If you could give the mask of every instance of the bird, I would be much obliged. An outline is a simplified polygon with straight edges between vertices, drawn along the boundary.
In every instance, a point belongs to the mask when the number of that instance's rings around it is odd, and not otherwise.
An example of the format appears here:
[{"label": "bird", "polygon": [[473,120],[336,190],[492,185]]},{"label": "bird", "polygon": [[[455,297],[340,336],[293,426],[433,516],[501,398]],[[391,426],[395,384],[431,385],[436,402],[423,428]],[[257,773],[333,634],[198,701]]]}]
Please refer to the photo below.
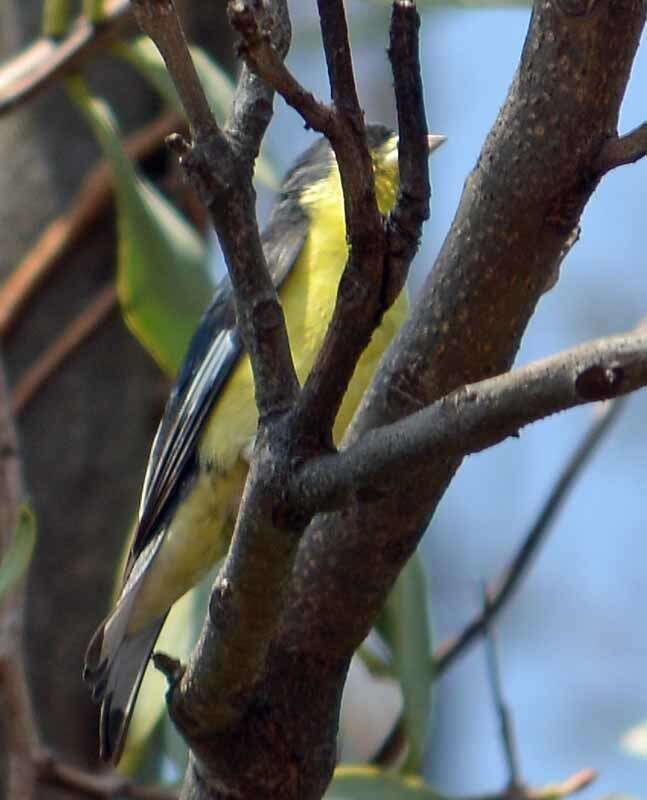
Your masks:
[{"label": "bird", "polygon": [[[143,483],[137,519],[117,603],[92,637],[86,652],[83,676],[101,706],[99,729],[101,759],[117,764],[122,754],[130,720],[147,663],[171,606],[203,577],[227,551],[243,489],[257,425],[252,372],[237,328],[231,282],[226,277],[218,286],[192,338],[154,438]],[[261,237],[265,258],[283,307],[297,375],[302,383],[314,363],[333,311],[338,285],[348,257],[343,195],[338,167],[330,144],[322,136],[300,156],[287,173]],[[383,353],[407,314],[407,298],[404,290],[383,318],[355,370],[334,425],[334,440],[339,442]],[[397,134],[382,124],[367,125],[367,141],[372,160],[378,209],[384,216],[394,207],[399,185]],[[430,154],[446,140],[443,136],[429,135],[428,146]]]}]

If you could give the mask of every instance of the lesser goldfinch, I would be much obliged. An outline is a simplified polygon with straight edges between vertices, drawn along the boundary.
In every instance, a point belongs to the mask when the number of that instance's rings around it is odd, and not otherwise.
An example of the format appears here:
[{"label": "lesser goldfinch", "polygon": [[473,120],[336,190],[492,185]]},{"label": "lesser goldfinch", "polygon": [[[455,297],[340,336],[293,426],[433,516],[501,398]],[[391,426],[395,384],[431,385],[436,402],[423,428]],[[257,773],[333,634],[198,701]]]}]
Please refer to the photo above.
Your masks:
[{"label": "lesser goldfinch", "polygon": [[[184,363],[168,401],[152,447],[142,491],[137,524],[124,573],[122,590],[115,607],[93,636],[86,653],[84,677],[92,686],[94,698],[101,701],[100,757],[117,763],[122,752],[129,721],[147,662],[171,605],[204,576],[213,564],[226,553],[247,471],[247,463],[257,424],[251,368],[237,333],[231,286],[227,278],[220,284],[194,335]],[[334,155],[326,139],[320,139],[299,158],[286,176],[261,239],[274,284],[279,288],[298,378],[303,381],[314,363],[334,307],[338,284],[348,256],[342,188]],[[386,314],[358,364],[335,423],[335,441],[339,441],[352,416],[382,354],[406,315],[407,299],[404,291]],[[394,204],[399,184],[397,135],[382,125],[369,125],[366,133],[374,167],[376,196],[380,212],[386,215]],[[445,137],[428,136],[430,153],[442,143]]]}]

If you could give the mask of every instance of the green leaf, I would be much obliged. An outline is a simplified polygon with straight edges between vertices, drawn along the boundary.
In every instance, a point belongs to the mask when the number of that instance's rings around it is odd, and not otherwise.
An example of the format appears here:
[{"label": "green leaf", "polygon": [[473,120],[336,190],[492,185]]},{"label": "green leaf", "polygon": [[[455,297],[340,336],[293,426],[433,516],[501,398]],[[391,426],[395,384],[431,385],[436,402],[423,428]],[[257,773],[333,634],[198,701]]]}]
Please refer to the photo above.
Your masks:
[{"label": "green leaf", "polygon": [[45,37],[62,37],[68,30],[70,23],[70,5],[69,0],[44,0],[42,22],[42,32]]},{"label": "green leaf", "polygon": [[0,601],[18,582],[24,576],[31,560],[36,540],[36,519],[34,513],[27,504],[21,504],[18,510],[18,517],[11,542],[8,549],[0,563]]},{"label": "green leaf", "polygon": [[[141,36],[129,42],[118,42],[113,47],[113,52],[132,66],[142,74],[162,97],[166,104],[183,116],[183,107],[161,55],[149,37]],[[235,86],[229,75],[198,46],[191,46],[190,50],[197,73],[210,106],[219,124],[223,125],[234,97]],[[276,190],[280,183],[271,159],[262,153],[256,161],[255,174],[261,182],[270,188]]]},{"label": "green leaf", "polygon": [[374,652],[365,643],[358,648],[356,653],[372,676],[381,677],[396,678],[392,664],[384,659],[379,655]]},{"label": "green leaf", "polygon": [[325,800],[441,800],[440,796],[427,786],[417,777],[399,775],[369,766],[351,766],[338,767],[335,771],[333,779],[325,795]]},{"label": "green leaf", "polygon": [[426,733],[431,707],[431,686],[433,677],[430,669],[431,638],[427,610],[427,597],[424,572],[419,558],[416,552],[402,571],[387,601],[376,626],[391,649],[396,675],[401,684],[404,707],[404,724],[408,745],[408,754],[404,772],[419,772],[421,767]]},{"label": "green leaf", "polygon": [[89,94],[86,86],[80,78],[69,78],[66,83],[70,94],[88,121],[114,173],[116,188],[119,265],[117,279],[117,290],[123,315],[130,329],[167,374],[175,375],[182,361],[190,338],[213,292],[213,283],[209,275],[206,245],[178,211],[147,181],[139,175],[123,150],[117,126],[107,105]]},{"label": "green leaf", "polygon": [[91,23],[96,24],[100,23],[105,16],[105,8],[104,10],[105,0],[83,0],[82,7],[82,13]]}]

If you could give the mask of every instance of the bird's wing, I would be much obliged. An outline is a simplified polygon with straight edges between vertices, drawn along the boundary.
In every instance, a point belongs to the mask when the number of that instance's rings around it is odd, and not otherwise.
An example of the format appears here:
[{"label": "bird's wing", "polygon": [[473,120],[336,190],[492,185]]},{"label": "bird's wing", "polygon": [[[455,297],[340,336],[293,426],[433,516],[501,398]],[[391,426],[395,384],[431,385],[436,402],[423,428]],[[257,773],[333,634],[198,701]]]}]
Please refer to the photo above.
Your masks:
[{"label": "bird's wing", "polygon": [[[198,440],[206,420],[243,348],[236,326],[232,289],[229,279],[225,278],[220,284],[191,341],[186,358],[171,393],[153,443],[142,490],[137,528],[124,574],[125,583],[136,560],[153,538],[164,521],[174,499],[190,475],[189,465],[193,462]],[[293,195],[283,194],[275,206],[262,237],[263,249],[275,287],[281,285],[297,260],[307,236],[308,218]]]}]

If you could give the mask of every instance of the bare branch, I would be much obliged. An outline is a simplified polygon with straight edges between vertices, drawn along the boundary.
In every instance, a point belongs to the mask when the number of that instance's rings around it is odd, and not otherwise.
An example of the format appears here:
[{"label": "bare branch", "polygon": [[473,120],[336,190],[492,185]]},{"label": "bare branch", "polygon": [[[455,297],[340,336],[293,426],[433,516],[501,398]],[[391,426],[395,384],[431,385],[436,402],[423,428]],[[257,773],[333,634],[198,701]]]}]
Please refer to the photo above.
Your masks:
[{"label": "bare branch", "polygon": [[[290,353],[284,318],[265,261],[256,222],[252,169],[271,110],[272,92],[255,76],[245,70],[238,85],[231,121],[224,132],[219,129],[206,104],[172,0],[136,0],[138,19],[160,49],[189,116],[193,140],[190,144],[177,135],[169,141],[208,208],[218,234],[233,285],[238,327],[252,364],[260,423],[253,460],[229,553],[212,593],[209,614],[187,670],[173,670],[170,711],[194,750],[201,752],[204,769],[214,765],[214,754],[203,749],[206,735],[214,736],[235,724],[243,716],[263,668],[272,636],[278,624],[299,538],[310,518],[276,508],[291,467],[289,413],[300,391]],[[273,43],[279,53],[287,49],[290,27],[285,2],[278,0],[273,4],[250,4],[249,13],[259,15],[258,24],[262,25],[266,10],[274,13]],[[245,3],[232,2],[234,10]]]},{"label": "bare branch", "polygon": [[[505,607],[529,569],[541,546],[545,541],[569,491],[579,477],[605,435],[624,407],[625,401],[619,398],[597,407],[594,422],[560,474],[533,524],[515,555],[496,580],[487,590],[488,601],[482,612],[467,625],[459,635],[449,638],[435,649],[432,661],[431,670],[436,680],[486,631],[488,625]],[[402,718],[399,718],[372,761],[377,764],[386,765],[393,763],[406,745],[403,732]]]},{"label": "bare branch", "polygon": [[469,623],[458,636],[453,637],[440,645],[433,654],[433,674],[439,676],[483,633],[487,625],[505,606],[527,572],[540,547],[544,542],[568,492],[574,484],[608,430],[624,408],[624,400],[617,399],[607,403],[596,414],[596,419],[580,444],[574,452],[555,483],[537,518],[511,562],[488,590],[488,603],[485,611]]},{"label": "bare branch", "polygon": [[594,171],[602,176],[616,167],[633,163],[647,155],[647,122],[646,122],[624,135],[607,140],[594,164]]},{"label": "bare branch", "polygon": [[[240,145],[243,150],[257,156],[261,141],[271,118],[273,97],[273,86],[260,78],[244,63],[239,80],[228,127],[234,146]],[[291,23],[287,4],[287,0],[274,0],[266,4],[255,3],[251,0],[229,0],[227,8],[230,20],[233,21],[240,11],[255,20],[255,26],[268,31],[269,41],[274,53],[281,59],[285,58],[289,48],[291,39]]]},{"label": "bare branch", "polygon": [[66,70],[79,67],[89,56],[112,42],[130,18],[131,11],[129,0],[108,0],[105,4],[105,16],[100,26],[93,25],[86,19],[81,17],[76,21],[67,35],[61,40],[39,38],[26,49],[0,68],[0,116],[14,109],[34,96],[53,82]]},{"label": "bare branch", "polygon": [[41,355],[23,374],[12,393],[12,409],[15,414],[20,414],[40,389],[62,364],[88,337],[92,335],[115,308],[117,304],[117,296],[115,286],[109,285],[99,292],[88,305],[45,350]]},{"label": "bare branch", "polygon": [[402,290],[408,274],[410,264],[418,248],[423,223],[429,218],[430,185],[427,164],[429,153],[424,97],[419,59],[418,35],[420,20],[415,3],[410,0],[396,0],[393,4],[390,35],[389,57],[392,67],[398,119],[399,141],[399,167],[400,183],[398,200],[394,209],[388,218],[386,227],[388,257],[384,306],[388,307]]},{"label": "bare branch", "polygon": [[488,612],[489,600],[487,588],[484,586],[483,618],[487,619],[485,627],[487,663],[491,689],[499,722],[500,731],[508,773],[508,793],[512,796],[520,795],[524,789],[519,765],[518,750],[514,734],[513,724],[510,712],[503,695],[498,649],[495,631],[490,624],[490,616]]},{"label": "bare branch", "polygon": [[236,118],[241,125],[249,122],[252,133],[231,128],[224,134],[212,114],[196,72],[173,0],[133,0],[136,17],[143,31],[151,37],[162,55],[185,109],[193,139],[190,144],[178,136],[170,137],[169,144],[179,156],[181,164],[210,211],[215,229],[219,237],[234,289],[239,330],[250,357],[255,381],[256,397],[261,417],[283,411],[292,403],[298,392],[298,383],[291,358],[283,314],[263,255],[255,212],[255,195],[252,184],[252,168],[269,115],[271,104],[259,102],[264,109],[261,122],[253,126],[251,116],[258,103],[249,103],[238,94]]},{"label": "bare branch", "polygon": [[291,488],[301,505],[319,512],[343,507],[354,494],[398,481],[404,469],[437,457],[459,458],[467,454],[480,451],[518,433],[524,425],[563,410],[595,400],[609,399],[647,386],[647,332],[643,329],[637,332],[594,341],[506,374],[461,388],[426,408],[398,422],[368,432],[357,442],[338,454],[322,456],[305,464],[297,474]]},{"label": "bare branch", "polygon": [[173,80],[188,120],[191,133],[194,138],[207,137],[215,133],[218,129],[201,84],[199,80],[173,0],[131,0],[136,19],[142,31],[152,39],[159,51]]},{"label": "bare branch", "polygon": [[282,96],[284,100],[302,116],[307,126],[319,132],[329,135],[336,120],[334,112],[330,107],[319,101],[299,83],[284,63],[271,41],[268,32],[263,30],[260,26],[258,18],[247,5],[239,2],[230,4],[230,19],[233,26],[241,36],[242,40],[239,51],[249,68]]},{"label": "bare branch", "polygon": [[304,385],[301,400],[301,416],[310,428],[309,435],[330,439],[333,424],[356,365],[384,311],[382,307],[386,249],[383,223],[378,210],[371,157],[368,150],[363,113],[357,96],[343,0],[318,0],[320,22],[336,121],[328,133],[339,167],[344,199],[346,230],[350,246],[349,259],[341,280],[332,319],[316,361]]},{"label": "bare branch", "polygon": [[305,384],[301,402],[301,418],[306,421],[310,438],[328,440],[340,403],[356,364],[378,323],[403,286],[410,262],[417,248],[422,223],[428,216],[429,185],[426,164],[427,155],[426,126],[418,57],[418,15],[414,4],[407,0],[395,2],[392,24],[392,50],[396,95],[403,138],[401,149],[405,154],[399,204],[388,222],[386,243],[375,200],[372,167],[366,144],[363,117],[357,96],[343,3],[321,1],[319,9],[333,101],[332,109],[323,104],[301,86],[282,63],[256,13],[247,3],[232,3],[230,17],[242,38],[241,53],[250,67],[267,81],[301,114],[308,125],[326,134],[332,143],[340,169],[345,201],[347,231],[351,242],[351,259],[342,279],[335,313],[317,361]]},{"label": "bare branch", "polygon": [[[640,0],[625,3],[619,16],[610,11],[611,0],[599,0],[585,21],[557,8],[554,2],[538,0],[534,5],[526,42],[509,93],[472,173],[468,176],[452,227],[407,322],[381,364],[349,434],[354,442],[365,432],[425,407],[460,387],[509,370],[529,320],[563,249],[597,183],[584,181],[609,132],[614,129],[647,12]],[[294,587],[282,629],[286,654],[296,647],[342,657],[361,644],[405,561],[414,550],[461,459],[441,451],[407,470],[407,479],[386,491],[373,488],[359,494],[343,513],[323,515],[310,528],[301,545],[295,569]]]},{"label": "bare branch", "polygon": [[336,110],[346,115],[351,119],[362,120],[363,114],[357,93],[353,68],[345,10],[343,0],[318,0],[317,4],[319,13],[324,50],[328,71],[332,100]]}]

